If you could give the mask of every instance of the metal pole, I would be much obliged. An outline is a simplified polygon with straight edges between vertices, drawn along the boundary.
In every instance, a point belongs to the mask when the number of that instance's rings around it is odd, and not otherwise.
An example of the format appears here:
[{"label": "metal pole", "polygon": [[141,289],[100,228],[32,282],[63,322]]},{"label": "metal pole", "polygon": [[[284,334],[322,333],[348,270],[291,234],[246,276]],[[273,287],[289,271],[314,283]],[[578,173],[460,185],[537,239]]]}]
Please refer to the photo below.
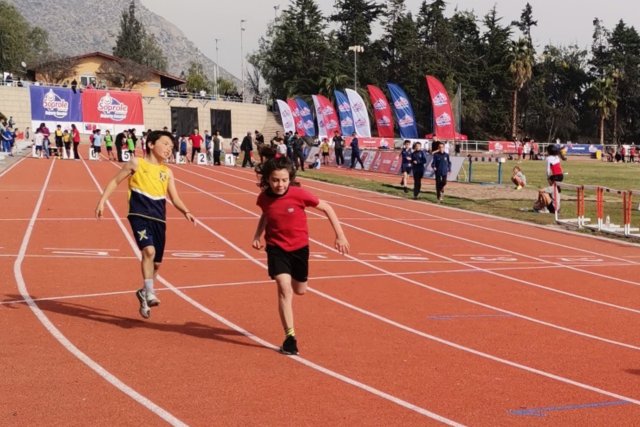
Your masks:
[{"label": "metal pole", "polygon": [[354,49],[354,91],[358,92],[357,91],[357,51],[358,50]]},{"label": "metal pole", "polygon": [[216,98],[217,99],[219,95],[218,86],[219,74],[218,61],[219,63],[218,52],[218,43],[220,39],[216,38],[215,41],[216,58],[216,62],[214,70],[214,94]]},{"label": "metal pole", "polygon": [[242,102],[246,101],[245,100],[245,74],[244,63],[243,42],[243,33],[245,30],[243,26],[243,23],[247,21],[243,19],[242,19],[240,23],[241,25],[241,40],[240,38],[241,44],[241,63],[242,85]]}]

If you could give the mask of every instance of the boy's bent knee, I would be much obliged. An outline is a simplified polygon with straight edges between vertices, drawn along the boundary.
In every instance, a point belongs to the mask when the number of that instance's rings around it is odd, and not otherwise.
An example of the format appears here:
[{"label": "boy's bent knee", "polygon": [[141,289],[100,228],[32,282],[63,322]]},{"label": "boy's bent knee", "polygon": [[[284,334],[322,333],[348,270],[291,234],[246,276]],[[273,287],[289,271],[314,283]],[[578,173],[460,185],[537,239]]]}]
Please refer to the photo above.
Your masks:
[{"label": "boy's bent knee", "polygon": [[153,246],[147,246],[143,248],[142,253],[143,257],[149,258],[150,257],[154,257],[156,253],[155,247]]}]

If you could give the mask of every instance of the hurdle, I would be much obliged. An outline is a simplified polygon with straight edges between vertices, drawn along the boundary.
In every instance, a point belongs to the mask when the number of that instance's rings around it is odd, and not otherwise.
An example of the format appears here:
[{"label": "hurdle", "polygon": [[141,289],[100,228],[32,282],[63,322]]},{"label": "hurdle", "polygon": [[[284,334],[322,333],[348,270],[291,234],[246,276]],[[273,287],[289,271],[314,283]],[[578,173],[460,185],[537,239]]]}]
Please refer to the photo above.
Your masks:
[{"label": "hurdle", "polygon": [[506,161],[506,157],[491,157],[477,156],[467,155],[467,159],[469,163],[468,168],[468,182],[472,182],[473,172],[473,162],[490,163],[495,162],[498,166],[498,170],[497,172],[498,176],[497,183],[502,185],[502,166]]},{"label": "hurdle", "polygon": [[[579,229],[590,229],[595,231],[627,237],[632,237],[636,238],[640,237],[640,228],[632,226],[633,214],[633,195],[639,195],[640,192],[631,190],[620,190],[599,186],[594,186],[576,185],[561,183],[556,183],[555,187],[564,190],[575,190],[576,196],[575,217],[567,218],[562,218],[560,209],[556,209],[555,219],[558,224],[566,225],[576,227]],[[595,209],[596,219],[596,223],[591,223],[591,219],[585,216],[585,198],[586,191],[593,192],[595,197],[587,200],[591,200],[595,201]],[[610,211],[605,210],[606,203],[605,194],[609,194],[615,197],[620,195],[622,199],[622,212]],[[611,221],[611,216],[620,220],[622,224],[617,224]]]}]

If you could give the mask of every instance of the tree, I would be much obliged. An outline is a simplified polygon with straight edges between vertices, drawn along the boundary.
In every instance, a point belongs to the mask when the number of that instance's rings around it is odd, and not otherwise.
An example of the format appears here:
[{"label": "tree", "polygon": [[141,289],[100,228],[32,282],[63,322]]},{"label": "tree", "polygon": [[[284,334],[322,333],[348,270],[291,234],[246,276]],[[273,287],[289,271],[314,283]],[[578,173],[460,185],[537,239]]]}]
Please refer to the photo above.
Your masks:
[{"label": "tree", "polygon": [[118,57],[132,60],[137,63],[142,64],[144,59],[143,47],[143,41],[146,35],[144,28],[139,20],[135,17],[135,2],[132,0],[129,6],[128,10],[124,10],[121,15],[120,26],[120,32],[117,37],[115,46],[113,49],[113,54]]},{"label": "tree", "polygon": [[518,94],[525,84],[531,79],[533,67],[533,55],[530,46],[529,41],[521,38],[518,42],[514,43],[510,57],[511,61],[509,67],[509,71],[512,75],[514,87],[512,101],[512,122],[511,137],[515,140],[518,134],[517,106],[518,100]]},{"label": "tree", "polygon": [[40,56],[49,53],[48,36],[46,31],[38,27],[31,27],[14,6],[9,4],[4,0],[0,0],[0,70],[19,74],[25,71],[21,66],[22,61],[28,64],[33,64]]},{"label": "tree", "polygon": [[600,144],[604,144],[604,137],[605,121],[610,117],[611,109],[617,107],[617,100],[614,87],[614,79],[608,75],[595,80],[592,84],[590,89],[591,95],[590,105],[596,108],[599,114],[599,134]]},{"label": "tree", "polygon": [[122,88],[132,90],[136,85],[149,80],[152,71],[147,67],[141,65],[129,59],[122,59],[118,61],[106,61],[101,64],[96,73],[99,78],[106,81],[109,86]]},{"label": "tree", "polygon": [[159,71],[166,71],[168,64],[167,58],[164,55],[162,50],[157,41],[155,35],[151,34],[146,34],[143,40],[143,60],[142,64]]},{"label": "tree", "polygon": [[77,67],[77,63],[74,59],[57,54],[47,54],[42,56],[39,62],[34,66],[42,77],[45,82],[59,84],[64,82],[70,75],[75,75]]},{"label": "tree", "polygon": [[167,59],[164,55],[154,35],[145,33],[147,32],[141,22],[137,19],[135,13],[136,11],[135,2],[132,0],[127,10],[124,10],[121,15],[120,26],[120,31],[116,40],[116,44],[113,49],[113,54],[118,57],[131,60],[139,64],[162,71],[165,71],[167,67]]},{"label": "tree", "polygon": [[308,94],[317,92],[317,83],[322,76],[331,54],[325,35],[326,24],[314,0],[292,0],[290,5],[281,15],[276,25],[270,27],[265,37],[261,38],[259,47],[254,64],[258,67],[260,73],[270,88],[272,95],[276,98],[282,98],[294,94]]},{"label": "tree", "polygon": [[211,93],[212,88],[212,84],[206,76],[204,72],[203,65],[197,62],[190,62],[186,77],[186,86],[188,91],[193,92],[199,92],[203,90]]},{"label": "tree", "polygon": [[528,3],[527,3],[521,14],[520,21],[512,21],[512,24],[520,29],[531,48],[533,48],[533,45],[531,33],[531,29],[533,26],[537,26],[538,21],[533,20],[532,6]]}]

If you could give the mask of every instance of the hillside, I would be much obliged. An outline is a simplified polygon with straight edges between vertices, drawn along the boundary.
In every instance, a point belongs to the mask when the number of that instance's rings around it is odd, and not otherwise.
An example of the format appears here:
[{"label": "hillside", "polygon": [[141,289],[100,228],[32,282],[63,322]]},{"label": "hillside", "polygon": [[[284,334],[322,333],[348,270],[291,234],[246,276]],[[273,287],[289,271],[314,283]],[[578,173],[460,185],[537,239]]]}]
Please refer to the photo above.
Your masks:
[{"label": "hillside", "polygon": [[[131,0],[113,0],[106,2],[95,0],[6,0],[14,5],[31,25],[36,25],[47,30],[49,34],[49,43],[53,50],[59,53],[72,56],[97,51],[111,54],[120,26],[120,18],[122,11],[128,8]],[[190,61],[196,61],[202,63],[208,77],[213,80],[215,63],[203,54],[183,33],[179,28],[162,17],[150,11],[141,2],[136,2],[136,16],[145,25],[147,32],[154,34],[168,60],[168,72],[177,75],[186,70]],[[234,81],[238,86],[242,83],[224,68],[218,67],[221,77]]]}]

